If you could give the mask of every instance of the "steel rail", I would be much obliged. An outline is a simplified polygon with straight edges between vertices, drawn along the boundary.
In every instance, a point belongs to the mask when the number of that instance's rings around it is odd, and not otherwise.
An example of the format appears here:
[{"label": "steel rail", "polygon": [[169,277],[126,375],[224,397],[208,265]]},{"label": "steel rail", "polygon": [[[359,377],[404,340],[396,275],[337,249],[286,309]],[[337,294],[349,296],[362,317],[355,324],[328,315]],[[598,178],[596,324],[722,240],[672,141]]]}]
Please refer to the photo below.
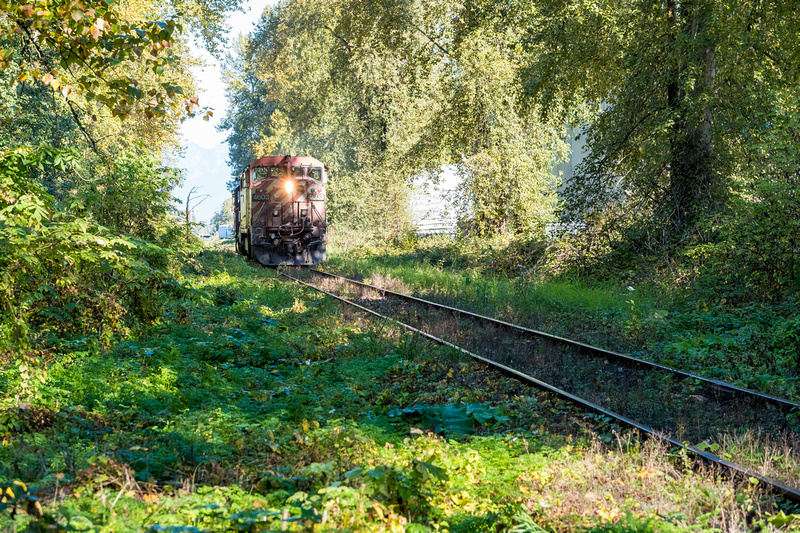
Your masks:
[{"label": "steel rail", "polygon": [[374,286],[334,274],[311,268],[311,272],[341,280],[409,301],[444,310],[468,316],[510,329],[527,333],[576,348],[581,352],[592,356],[613,359],[627,366],[648,367],[668,372],[689,379],[694,379],[706,384],[715,389],[734,395],[738,393],[778,407],[787,412],[793,409],[800,410],[800,404],[796,404],[788,400],[731,384],[723,381],[705,377],[675,368],[617,352],[604,349],[567,338],[509,323],[501,320],[430,301]]},{"label": "steel rail", "polygon": [[[540,389],[554,394],[576,405],[614,420],[623,425],[640,431],[650,436],[685,450],[704,461],[710,464],[725,468],[744,479],[753,478],[770,487],[778,494],[795,503],[800,503],[800,490],[788,486],[768,478],[747,468],[728,461],[713,454],[676,440],[654,429],[639,423],[625,416],[609,410],[508,366],[469,351],[459,346],[409,325],[310,284],[279,271],[280,274],[302,285],[310,288],[379,318],[393,322],[410,331],[438,344],[449,347],[467,356],[516,379]],[[365,284],[367,287],[376,288]]]}]

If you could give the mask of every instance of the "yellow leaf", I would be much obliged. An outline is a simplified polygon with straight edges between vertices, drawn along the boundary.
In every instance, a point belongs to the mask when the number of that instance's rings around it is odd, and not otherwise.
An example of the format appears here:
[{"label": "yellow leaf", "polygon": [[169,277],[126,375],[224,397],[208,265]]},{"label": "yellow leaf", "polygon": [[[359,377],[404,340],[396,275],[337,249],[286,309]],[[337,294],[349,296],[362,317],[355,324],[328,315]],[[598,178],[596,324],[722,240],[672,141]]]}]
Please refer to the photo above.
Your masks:
[{"label": "yellow leaf", "polygon": [[642,479],[654,475],[658,476],[659,475],[663,475],[663,473],[655,470],[653,470],[647,467],[643,467],[636,475],[637,478]]},{"label": "yellow leaf", "polygon": [[604,522],[606,521],[611,522],[615,521],[620,518],[619,509],[615,507],[608,509],[602,506],[597,510],[598,517]]}]

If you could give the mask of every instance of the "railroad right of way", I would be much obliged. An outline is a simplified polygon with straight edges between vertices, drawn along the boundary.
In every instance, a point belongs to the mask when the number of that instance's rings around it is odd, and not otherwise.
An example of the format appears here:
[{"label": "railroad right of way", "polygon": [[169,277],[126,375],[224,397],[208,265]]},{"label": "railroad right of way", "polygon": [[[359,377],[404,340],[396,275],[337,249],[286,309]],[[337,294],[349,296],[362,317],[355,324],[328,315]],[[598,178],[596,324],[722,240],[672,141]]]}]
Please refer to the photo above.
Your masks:
[{"label": "railroad right of way", "polygon": [[[735,475],[756,479],[793,501],[800,502],[800,440],[787,421],[787,414],[800,407],[787,400],[764,394],[545,333],[319,271],[307,272],[298,280],[295,271],[285,275],[368,313],[393,320],[432,341],[444,344],[532,386],[552,392],[578,405],[687,450],[703,460]],[[738,450],[742,438],[762,449],[767,457],[771,448],[794,450],[794,458],[782,465],[756,464]]]}]

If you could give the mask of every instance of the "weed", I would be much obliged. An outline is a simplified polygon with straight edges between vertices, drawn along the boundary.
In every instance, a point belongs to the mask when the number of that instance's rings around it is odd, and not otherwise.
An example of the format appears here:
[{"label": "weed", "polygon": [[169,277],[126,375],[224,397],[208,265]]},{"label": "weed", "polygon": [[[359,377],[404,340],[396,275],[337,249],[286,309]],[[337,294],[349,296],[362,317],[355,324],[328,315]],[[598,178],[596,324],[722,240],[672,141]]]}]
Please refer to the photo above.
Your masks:
[{"label": "weed", "polygon": [[[695,524],[737,529],[751,511],[757,520],[781,520],[765,513],[760,497],[748,487],[718,486],[712,478],[677,469],[664,451],[638,452],[629,445],[609,449],[582,441],[586,431],[604,431],[596,420],[583,419],[557,400],[528,390],[444,348],[435,348],[386,324],[375,323],[229,254],[208,252],[196,260],[196,270],[164,304],[163,318],[126,338],[116,338],[108,349],[77,342],[38,360],[47,366],[46,380],[28,379],[30,399],[26,408],[14,397],[24,376],[8,372],[2,394],[0,482],[35,482],[40,491],[18,504],[14,523],[10,511],[0,514],[0,528],[41,527],[127,531],[210,531],[419,530],[482,531],[491,526],[513,531],[612,528],[617,521],[645,530],[655,524],[680,530]],[[26,514],[35,495],[44,512]],[[727,513],[705,516],[720,502]],[[591,492],[599,496],[594,501],[577,495]],[[624,496],[617,479],[630,484]]]}]

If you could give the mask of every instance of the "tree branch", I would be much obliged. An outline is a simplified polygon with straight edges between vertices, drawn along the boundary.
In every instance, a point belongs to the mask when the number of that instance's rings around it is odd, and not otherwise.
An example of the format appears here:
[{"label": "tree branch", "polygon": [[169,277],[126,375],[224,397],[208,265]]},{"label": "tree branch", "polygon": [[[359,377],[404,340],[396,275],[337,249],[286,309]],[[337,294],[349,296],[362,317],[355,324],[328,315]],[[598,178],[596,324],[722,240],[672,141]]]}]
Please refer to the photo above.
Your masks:
[{"label": "tree branch", "polygon": [[448,57],[453,57],[451,53],[441,45],[432,38],[424,31],[411,20],[408,17],[400,15],[406,22],[417,30],[421,34],[428,39],[428,41],[432,44]]},{"label": "tree branch", "polygon": [[353,53],[353,49],[349,42],[343,37],[338,34],[331,28],[327,24],[323,24],[323,27],[327,30],[332,33],[332,35],[344,45],[351,54]]},{"label": "tree branch", "polygon": [[[75,108],[75,104],[71,101],[67,95],[64,95],[64,99],[76,124],[92,148],[94,152],[102,157],[102,155],[95,141],[89,133],[80,118]],[[31,44],[36,51],[39,57],[39,59],[48,69],[52,71],[52,66],[49,62],[31,34],[28,27],[18,24],[19,27],[23,29],[27,37],[27,41]]]},{"label": "tree branch", "polygon": [[93,151],[102,157],[100,150],[99,150],[95,141],[91,136],[85,127],[80,119],[72,101],[66,96],[64,98],[70,110],[74,120],[76,124],[85,137],[92,147]]}]

